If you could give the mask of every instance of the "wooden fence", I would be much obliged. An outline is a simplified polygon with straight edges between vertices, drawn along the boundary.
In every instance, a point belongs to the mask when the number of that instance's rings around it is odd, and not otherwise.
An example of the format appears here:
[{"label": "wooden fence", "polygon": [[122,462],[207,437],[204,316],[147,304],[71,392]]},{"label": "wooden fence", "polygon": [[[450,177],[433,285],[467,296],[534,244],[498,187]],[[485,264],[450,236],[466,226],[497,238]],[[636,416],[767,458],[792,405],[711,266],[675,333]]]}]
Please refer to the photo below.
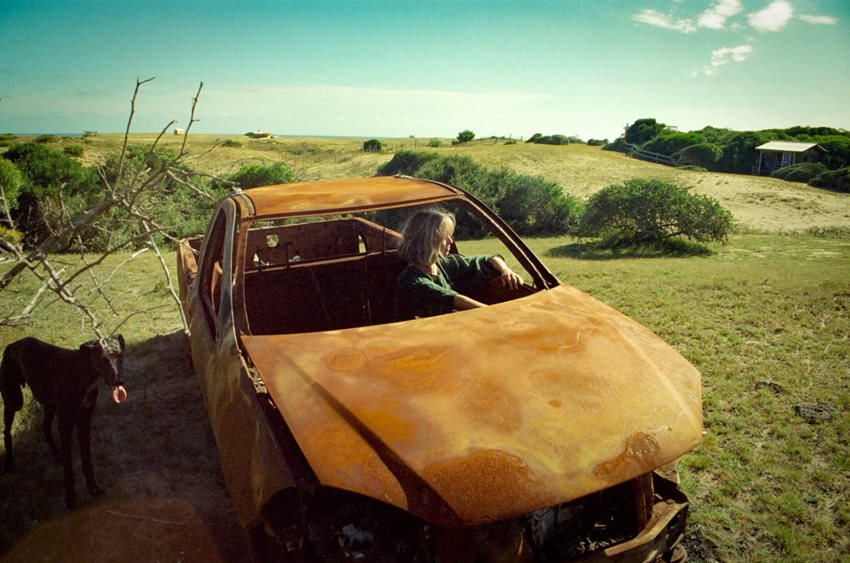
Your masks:
[{"label": "wooden fence", "polygon": [[632,144],[625,143],[625,147],[629,150],[629,154],[634,157],[640,159],[672,166],[676,166],[677,164],[672,157],[659,153],[644,150]]}]

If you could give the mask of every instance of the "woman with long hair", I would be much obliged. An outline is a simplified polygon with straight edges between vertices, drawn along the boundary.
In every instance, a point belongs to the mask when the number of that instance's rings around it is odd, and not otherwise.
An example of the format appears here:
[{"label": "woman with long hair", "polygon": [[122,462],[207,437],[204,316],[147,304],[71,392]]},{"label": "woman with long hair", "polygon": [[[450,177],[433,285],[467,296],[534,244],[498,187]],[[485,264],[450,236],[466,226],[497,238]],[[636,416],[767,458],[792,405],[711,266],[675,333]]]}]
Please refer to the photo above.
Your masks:
[{"label": "woman with long hair", "polygon": [[453,236],[456,223],[453,214],[431,209],[417,211],[410,217],[402,230],[403,239],[398,248],[399,255],[408,261],[408,266],[402,271],[397,280],[395,298],[395,320],[405,320],[486,306],[487,305],[463,294],[494,277],[499,277],[505,287],[516,289],[523,285],[523,279],[508,267],[500,255],[467,257],[449,252],[454,242]]}]

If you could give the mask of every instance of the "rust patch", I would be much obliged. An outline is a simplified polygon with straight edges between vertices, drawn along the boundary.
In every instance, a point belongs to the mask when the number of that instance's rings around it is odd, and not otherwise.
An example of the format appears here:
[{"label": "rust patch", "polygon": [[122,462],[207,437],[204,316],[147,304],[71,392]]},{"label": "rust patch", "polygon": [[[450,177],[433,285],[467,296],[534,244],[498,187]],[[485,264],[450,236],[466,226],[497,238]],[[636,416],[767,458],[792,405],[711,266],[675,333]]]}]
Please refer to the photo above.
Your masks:
[{"label": "rust patch", "polygon": [[342,371],[349,371],[358,369],[364,366],[367,360],[366,356],[361,352],[355,349],[342,349],[328,356],[326,360],[326,364],[330,369]]},{"label": "rust patch", "polygon": [[526,499],[522,506],[546,506],[554,503],[545,483],[539,482],[524,461],[516,456],[497,450],[481,450],[456,460],[434,463],[424,469],[423,475],[426,480],[467,524],[478,524],[515,515],[511,511],[516,505],[516,498]]},{"label": "rust patch", "polygon": [[517,396],[503,386],[492,383],[482,383],[474,386],[464,393],[461,403],[467,407],[463,412],[476,423],[495,429],[501,432],[513,432],[519,429],[521,421],[521,412],[522,406]]},{"label": "rust patch", "polygon": [[657,465],[656,458],[661,450],[657,440],[653,435],[642,432],[636,432],[627,438],[622,452],[615,457],[596,466],[593,471],[594,475],[600,478],[613,481],[623,480],[639,473],[641,468],[653,468]]}]

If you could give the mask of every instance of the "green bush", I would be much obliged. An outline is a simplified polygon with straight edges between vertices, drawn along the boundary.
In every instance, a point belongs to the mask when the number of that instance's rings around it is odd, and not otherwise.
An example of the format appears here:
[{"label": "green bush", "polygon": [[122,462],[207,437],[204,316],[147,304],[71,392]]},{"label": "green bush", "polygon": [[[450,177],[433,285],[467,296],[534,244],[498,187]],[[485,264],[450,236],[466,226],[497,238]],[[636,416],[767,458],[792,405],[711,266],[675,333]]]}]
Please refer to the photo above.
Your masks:
[{"label": "green bush", "polygon": [[802,163],[783,167],[776,170],[771,173],[771,177],[777,178],[782,180],[789,181],[807,183],[814,178],[828,171],[827,167],[821,163]]},{"label": "green bush", "polygon": [[525,142],[530,143],[556,145],[567,145],[571,142],[569,137],[561,134],[549,135],[545,136],[539,133],[536,133]]},{"label": "green bush", "polygon": [[462,130],[458,135],[454,142],[455,144],[464,143],[472,141],[475,137],[475,133],[470,130]]},{"label": "green bush", "polygon": [[664,131],[656,137],[642,145],[642,149],[671,156],[681,151],[687,147],[704,142],[701,134],[693,132],[687,133],[683,133],[672,131]]},{"label": "green bush", "polygon": [[[506,169],[492,171],[474,162],[470,157],[457,155],[442,157],[434,153],[419,153],[404,151],[396,154],[391,161],[379,169],[379,175],[389,175],[398,173],[438,181],[464,189],[492,209],[522,235],[565,234],[577,226],[582,209],[581,201],[564,193],[561,187],[542,178],[516,174]],[[460,235],[469,236],[484,236],[484,231],[469,230],[472,223],[459,218]]]},{"label": "green bush", "polygon": [[84,148],[79,145],[68,145],[64,147],[63,152],[65,154],[72,157],[79,157],[83,156],[84,152]]},{"label": "green bush", "polygon": [[850,193],[850,167],[828,171],[812,179],[809,183],[810,186],[818,187],[840,192]]},{"label": "green bush", "polygon": [[626,154],[630,154],[632,149],[626,142],[622,136],[604,146],[602,150],[618,152]]},{"label": "green bush", "polygon": [[253,165],[245,166],[229,177],[228,179],[237,184],[243,189],[264,186],[289,183],[295,181],[295,174],[283,163],[277,163],[271,166]]},{"label": "green bush", "polygon": [[657,180],[631,179],[620,185],[611,185],[591,196],[581,220],[578,232],[581,236],[602,238],[607,244],[622,245],[662,242],[673,237],[683,236],[701,242],[715,241],[724,242],[733,226],[732,215],[715,200],[706,196],[690,194],[686,188]]},{"label": "green bush", "polygon": [[428,162],[439,157],[438,153],[428,152],[405,151],[398,151],[390,161],[378,168],[377,174],[382,176],[399,175],[417,176],[420,168]]},{"label": "green bush", "polygon": [[[87,209],[92,197],[97,196],[99,183],[96,171],[92,168],[87,168],[63,153],[36,142],[29,142],[12,146],[3,154],[4,158],[14,163],[22,174],[24,179],[12,216],[26,236],[25,241],[26,245],[36,245],[50,235],[52,226],[56,224],[66,212],[72,216]],[[59,193],[65,212],[59,203]]]},{"label": "green bush", "polygon": [[24,176],[16,166],[9,160],[0,157],[0,188],[2,188],[6,201],[7,208],[0,206],[0,217],[5,217],[6,211],[17,207],[17,202],[24,180]]},{"label": "green bush", "polygon": [[234,148],[239,148],[243,146],[239,141],[232,139],[226,139],[222,144],[223,147]]},{"label": "green bush", "polygon": [[34,140],[34,142],[44,144],[51,143],[57,141],[57,136],[50,134],[45,134],[37,136]]},{"label": "green bush", "polygon": [[733,133],[723,146],[723,153],[715,169],[722,172],[752,174],[752,168],[759,163],[759,152],[754,148],[770,140],[773,136],[752,132]]},{"label": "green bush", "polygon": [[643,118],[637,120],[626,129],[624,142],[636,145],[642,145],[657,136],[667,128],[665,124],[659,123],[653,118]]},{"label": "green bush", "polygon": [[[152,152],[144,146],[128,149],[122,162],[119,153],[109,155],[101,168],[107,182],[120,190],[126,188],[129,180],[134,178],[136,187],[146,182],[147,188],[136,198],[136,206],[153,219],[162,231],[154,236],[158,243],[166,242],[168,237],[178,239],[203,232],[210,214],[217,201],[229,191],[228,187],[210,186],[207,180],[195,174],[184,164],[174,164],[175,154],[165,148]],[[143,234],[139,221],[128,218],[124,210],[113,208],[100,217],[98,228],[89,229],[82,233],[82,243],[87,251],[101,251],[126,243]],[[180,174],[184,182],[190,183],[195,189],[190,189],[180,182],[173,180],[169,174],[164,174],[166,166],[170,173]],[[147,243],[142,237],[130,247],[137,248]],[[213,199],[202,196],[199,192],[209,193]],[[121,179],[117,176],[121,162]]]},{"label": "green bush", "polygon": [[698,143],[684,148],[679,153],[679,163],[686,165],[692,165],[707,169],[714,169],[722,156],[722,149],[711,143]]},{"label": "green bush", "polygon": [[828,169],[835,170],[850,166],[850,133],[843,135],[831,135],[814,137],[812,141],[817,143],[827,152],[823,156],[822,162]]},{"label": "green bush", "polygon": [[440,139],[436,138],[432,138],[428,143],[428,147],[433,148],[438,148],[442,146],[442,142]]},{"label": "green bush", "polygon": [[592,146],[605,146],[609,144],[608,138],[604,139],[594,139],[592,138],[587,141],[587,145]]},{"label": "green bush", "polygon": [[364,142],[362,148],[363,152],[382,152],[382,144],[380,140],[376,139],[371,139]]}]

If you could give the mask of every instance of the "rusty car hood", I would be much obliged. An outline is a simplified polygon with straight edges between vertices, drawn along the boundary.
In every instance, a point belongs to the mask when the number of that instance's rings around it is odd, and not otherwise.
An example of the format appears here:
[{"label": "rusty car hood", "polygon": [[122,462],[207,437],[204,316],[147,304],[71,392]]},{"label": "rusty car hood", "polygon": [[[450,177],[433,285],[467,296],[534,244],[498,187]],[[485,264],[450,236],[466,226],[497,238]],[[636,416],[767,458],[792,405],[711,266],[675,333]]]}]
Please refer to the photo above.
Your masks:
[{"label": "rusty car hood", "polygon": [[242,337],[243,344],[321,485],[348,490],[401,507],[434,523],[469,525],[506,518],[590,494],[649,471],[680,456],[699,443],[702,434],[701,383],[698,371],[650,330],[573,287],[561,286],[523,298],[477,310],[392,324],[318,333]]}]

